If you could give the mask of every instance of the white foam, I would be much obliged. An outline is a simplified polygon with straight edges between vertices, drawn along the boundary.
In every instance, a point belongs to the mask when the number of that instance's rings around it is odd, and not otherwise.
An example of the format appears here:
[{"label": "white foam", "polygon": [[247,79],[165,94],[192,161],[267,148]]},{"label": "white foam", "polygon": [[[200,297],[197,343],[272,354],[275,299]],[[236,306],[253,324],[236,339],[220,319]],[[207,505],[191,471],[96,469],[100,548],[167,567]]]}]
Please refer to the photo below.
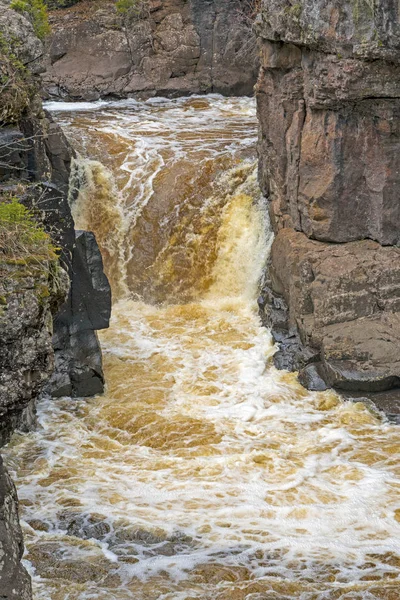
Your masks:
[{"label": "white foam", "polygon": [[[215,564],[237,569],[246,567],[269,594],[281,580],[306,586],[295,591],[289,586],[281,595],[298,600],[324,600],[332,590],[349,589],[353,598],[369,600],[369,589],[377,583],[362,578],[375,577],[382,586],[398,575],[398,567],[386,557],[400,554],[400,525],[394,516],[399,508],[398,429],[351,404],[338,401],[322,406],[328,396],[304,391],[292,376],[275,370],[270,363],[274,349],[269,332],[260,326],[255,298],[268,247],[262,201],[256,191],[254,174],[235,193],[249,195],[256,201],[250,208],[238,202],[237,212],[228,210],[236,205],[229,197],[222,217],[231,220],[235,243],[220,244],[211,291],[188,306],[153,306],[123,298],[114,307],[111,330],[101,333],[109,389],[104,397],[84,401],[64,399],[39,403],[39,431],[15,439],[8,451],[8,463],[16,475],[20,497],[26,501],[23,508],[27,542],[30,547],[45,541],[62,547],[65,558],[117,570],[122,583],[117,589],[105,583],[45,580],[35,573],[38,600],[141,599],[152,597],[174,600],[211,598],[234,583],[193,581],[191,573],[196,567]],[[127,222],[132,224],[153,193],[154,175],[183,157],[189,165],[200,149],[204,154],[199,169],[211,158],[243,152],[255,143],[254,100],[200,97],[209,107],[202,111],[190,106],[191,99],[153,99],[134,107],[116,103],[88,108],[94,112],[77,121],[67,112],[59,118],[66,123],[72,120],[71,135],[82,137],[89,148],[100,130],[120,143],[118,158],[109,158],[120,192],[121,209]],[[101,541],[68,539],[61,513],[76,511],[80,515],[102,515],[111,532]],[[132,535],[137,529],[155,536],[152,544]],[[50,529],[41,532],[28,524],[40,518]],[[124,551],[139,560],[135,565],[123,561]],[[229,135],[223,127],[228,118],[232,119]],[[98,160],[105,148],[93,148]],[[215,200],[207,196],[202,210]],[[168,216],[163,216],[162,226],[168,225]],[[163,543],[172,544],[163,554]]]}]

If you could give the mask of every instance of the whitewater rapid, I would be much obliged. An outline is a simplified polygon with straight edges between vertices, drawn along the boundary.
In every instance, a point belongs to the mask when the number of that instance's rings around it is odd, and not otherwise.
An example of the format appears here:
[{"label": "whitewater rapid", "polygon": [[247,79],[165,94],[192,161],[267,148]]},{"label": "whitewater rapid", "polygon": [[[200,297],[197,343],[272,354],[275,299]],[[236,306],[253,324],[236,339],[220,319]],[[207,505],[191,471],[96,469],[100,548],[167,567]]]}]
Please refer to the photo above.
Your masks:
[{"label": "whitewater rapid", "polygon": [[300,386],[294,375],[272,367],[273,342],[258,318],[257,298],[271,242],[266,203],[257,186],[255,100],[211,96],[191,98],[47,105],[80,153],[73,166],[72,183],[81,190],[73,208],[77,226],[95,231],[113,289],[114,305],[111,328],[101,333],[107,389],[104,396],[83,400],[43,400],[38,407],[39,428],[28,435],[15,435],[6,456],[18,486],[27,551],[26,560],[33,577],[36,600],[264,600],[397,600],[400,570],[399,429],[360,403],[344,402],[332,392],[311,393]]}]

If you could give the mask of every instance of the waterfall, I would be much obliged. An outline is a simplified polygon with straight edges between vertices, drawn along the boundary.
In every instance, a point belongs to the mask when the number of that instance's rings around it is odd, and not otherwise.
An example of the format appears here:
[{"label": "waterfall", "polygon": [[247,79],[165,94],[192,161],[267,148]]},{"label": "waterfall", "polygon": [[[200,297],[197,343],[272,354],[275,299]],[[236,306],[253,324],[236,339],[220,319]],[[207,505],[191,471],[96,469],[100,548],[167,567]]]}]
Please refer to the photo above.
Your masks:
[{"label": "waterfall", "polygon": [[399,463],[400,431],[360,404],[343,402],[332,392],[310,392],[301,387],[294,374],[275,370],[270,361],[275,350],[269,332],[260,325],[256,298],[271,239],[265,203],[258,188],[255,164],[256,125],[254,101],[248,98],[225,99],[213,95],[206,98],[158,99],[142,103],[117,102],[71,109],[66,104],[55,114],[80,153],[73,166],[73,182],[79,193],[73,208],[77,225],[95,231],[114,291],[115,305],[110,329],[101,333],[107,388],[105,395],[88,400],[41,401],[38,431],[15,437],[6,454],[18,484],[27,546],[26,560],[33,576],[37,600],[254,600],[264,598],[299,600],[386,600],[397,597],[400,559]]}]

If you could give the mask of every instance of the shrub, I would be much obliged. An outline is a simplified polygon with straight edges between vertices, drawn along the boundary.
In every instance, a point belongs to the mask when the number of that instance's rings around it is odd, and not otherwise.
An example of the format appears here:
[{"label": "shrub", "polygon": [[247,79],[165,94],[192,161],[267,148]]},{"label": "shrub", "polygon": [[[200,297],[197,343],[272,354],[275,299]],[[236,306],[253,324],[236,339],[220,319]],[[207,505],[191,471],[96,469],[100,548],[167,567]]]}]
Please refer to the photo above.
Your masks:
[{"label": "shrub", "polygon": [[29,104],[32,91],[32,83],[28,71],[15,54],[10,42],[5,37],[0,31],[0,127],[2,122],[8,124],[17,121],[21,116]]},{"label": "shrub", "polygon": [[117,11],[122,14],[133,17],[139,17],[143,15],[148,7],[148,0],[117,0],[116,5]]},{"label": "shrub", "polygon": [[38,38],[42,40],[50,33],[50,27],[48,19],[47,7],[44,0],[12,0],[10,7],[16,11],[22,13],[27,13],[30,17],[34,30]]},{"label": "shrub", "polygon": [[23,205],[18,202],[16,198],[0,199],[0,256],[17,260],[20,259],[27,262],[36,261],[41,262],[44,260],[53,260],[57,259],[56,249],[53,245],[50,237],[35,220],[33,213]]}]

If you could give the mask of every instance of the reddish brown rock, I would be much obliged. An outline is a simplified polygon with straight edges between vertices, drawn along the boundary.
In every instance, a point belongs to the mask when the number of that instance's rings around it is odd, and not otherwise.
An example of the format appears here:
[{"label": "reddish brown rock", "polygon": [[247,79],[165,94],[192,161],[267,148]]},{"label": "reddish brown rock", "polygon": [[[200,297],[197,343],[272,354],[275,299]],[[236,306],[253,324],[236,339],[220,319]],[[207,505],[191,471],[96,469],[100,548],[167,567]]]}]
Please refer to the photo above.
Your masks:
[{"label": "reddish brown rock", "polygon": [[[400,239],[400,203],[398,199],[400,184],[400,119],[400,67],[350,60],[341,61],[336,58],[302,50],[290,44],[284,46],[265,42],[262,60],[262,69],[258,84],[258,103],[261,126],[260,149],[262,163],[261,178],[263,189],[272,199],[272,221],[276,229],[287,225],[303,231],[310,237],[323,241],[342,242],[370,238],[384,244],[397,244]],[[392,93],[392,98],[383,97],[385,93]],[[367,90],[368,74],[372,82]]]},{"label": "reddish brown rock", "polygon": [[371,10],[369,3],[340,5],[333,0],[302,1],[296,4],[287,0],[265,0],[257,25],[262,48],[260,74],[257,86],[259,124],[260,185],[270,201],[271,219],[276,235],[272,248],[268,282],[261,300],[262,313],[280,346],[275,358],[277,367],[299,370],[301,383],[313,389],[323,389],[330,386],[353,393],[377,393],[400,388],[400,189],[400,33],[398,4],[377,0]]},{"label": "reddish brown rock", "polygon": [[120,97],[131,96],[176,95],[211,92],[230,94],[251,94],[257,77],[258,66],[255,38],[248,23],[240,17],[240,0],[212,0],[208,2],[201,0],[150,0],[148,8],[139,19],[119,14],[111,1],[82,1],[70,8],[52,12],[51,19],[53,33],[50,42],[47,70],[43,78],[45,89],[50,97],[91,100],[108,95]]}]

